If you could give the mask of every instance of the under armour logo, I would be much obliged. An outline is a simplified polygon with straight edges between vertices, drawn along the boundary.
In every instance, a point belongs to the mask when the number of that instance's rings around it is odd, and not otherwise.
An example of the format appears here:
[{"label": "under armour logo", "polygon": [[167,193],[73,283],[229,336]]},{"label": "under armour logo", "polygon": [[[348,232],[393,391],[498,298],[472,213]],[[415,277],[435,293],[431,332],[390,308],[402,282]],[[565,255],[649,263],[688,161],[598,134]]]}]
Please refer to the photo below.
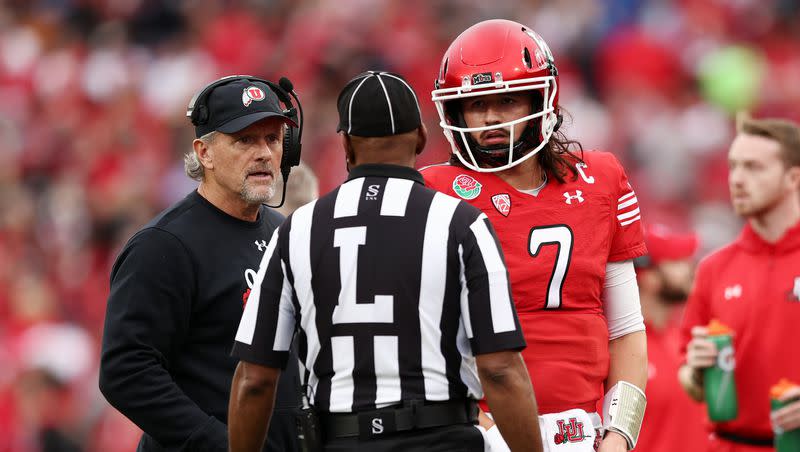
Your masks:
[{"label": "under armour logo", "polygon": [[740,284],[736,284],[736,285],[725,288],[724,293],[724,297],[726,300],[730,300],[734,298],[740,298],[742,295],[742,288]]},{"label": "under armour logo", "polygon": [[265,240],[256,240],[254,242],[257,247],[259,251],[264,251],[267,247],[267,241]]},{"label": "under armour logo", "polygon": [[371,423],[372,427],[372,430],[371,430],[373,434],[381,434],[384,432],[384,428],[383,423],[381,418],[373,418]]},{"label": "under armour logo", "polygon": [[577,189],[574,195],[572,195],[568,192],[564,192],[563,195],[566,199],[565,201],[566,203],[571,205],[573,200],[577,200],[579,204],[580,203],[582,203],[586,200],[582,197],[582,191]]},{"label": "under armour logo", "polygon": [[800,277],[795,277],[794,279],[794,283],[792,293],[793,297],[792,301],[800,301]]}]

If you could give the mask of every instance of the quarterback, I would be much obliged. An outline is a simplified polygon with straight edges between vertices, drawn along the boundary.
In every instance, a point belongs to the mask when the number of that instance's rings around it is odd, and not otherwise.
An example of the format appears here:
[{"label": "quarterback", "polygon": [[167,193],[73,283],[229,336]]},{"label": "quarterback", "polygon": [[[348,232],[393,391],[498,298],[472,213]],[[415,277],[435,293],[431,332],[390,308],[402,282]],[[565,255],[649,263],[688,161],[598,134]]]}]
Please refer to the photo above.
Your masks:
[{"label": "quarterback", "polygon": [[[563,118],[558,103],[558,73],[551,51],[543,39],[527,26],[507,20],[488,20],[472,26],[455,39],[443,57],[432,96],[441,119],[440,125],[452,148],[451,162],[426,168],[421,171],[429,187],[466,200],[482,210],[494,225],[507,261],[512,292],[528,347],[522,353],[537,394],[544,448],[570,443],[570,450],[624,451],[635,447],[646,402],[643,392],[647,377],[646,341],[632,259],[646,253],[637,198],[620,163],[610,152],[583,151],[579,144],[566,138],[559,130]],[[486,418],[481,424],[496,441],[495,451],[504,447],[497,431]],[[597,410],[599,400],[604,399],[602,420]]]}]

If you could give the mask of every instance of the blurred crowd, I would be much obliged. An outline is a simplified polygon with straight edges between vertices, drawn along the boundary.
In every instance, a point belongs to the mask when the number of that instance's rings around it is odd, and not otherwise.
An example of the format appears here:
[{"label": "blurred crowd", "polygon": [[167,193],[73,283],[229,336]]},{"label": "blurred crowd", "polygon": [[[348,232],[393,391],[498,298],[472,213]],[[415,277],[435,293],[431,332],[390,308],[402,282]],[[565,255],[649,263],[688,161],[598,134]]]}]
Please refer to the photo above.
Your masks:
[{"label": "blurred crowd", "polygon": [[189,150],[193,132],[184,113],[190,97],[211,80],[232,73],[291,78],[305,108],[303,159],[317,173],[321,194],[333,188],[346,176],[345,164],[336,132],[336,95],[345,82],[366,68],[402,72],[419,94],[430,140],[421,164],[446,160],[449,152],[429,96],[446,45],[465,28],[487,18],[508,18],[530,25],[551,45],[560,73],[560,100],[570,115],[565,124],[567,136],[580,140],[586,149],[611,150],[622,160],[637,191],[645,219],[699,232],[705,251],[728,241],[740,226],[728,205],[726,149],[734,134],[733,115],[739,110],[800,120],[800,3],[792,0],[334,0],[183,0],[4,0],[0,7],[0,364],[0,452],[49,450],[132,451],[138,439],[138,429],[108,406],[98,392],[96,371],[110,267],[121,245],[149,218],[197,186],[183,173],[182,155]]}]

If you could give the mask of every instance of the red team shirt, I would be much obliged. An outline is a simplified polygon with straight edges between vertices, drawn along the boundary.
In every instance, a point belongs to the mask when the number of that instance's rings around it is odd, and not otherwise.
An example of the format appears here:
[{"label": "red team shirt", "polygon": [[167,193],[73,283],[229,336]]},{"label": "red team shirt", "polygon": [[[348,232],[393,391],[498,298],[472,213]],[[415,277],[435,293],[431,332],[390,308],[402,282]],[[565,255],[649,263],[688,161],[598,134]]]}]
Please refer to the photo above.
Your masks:
[{"label": "red team shirt", "polygon": [[534,386],[540,413],[553,413],[578,407],[592,413],[603,394],[603,382],[607,376],[609,364],[607,323],[603,311],[602,295],[607,262],[628,260],[646,253],[637,200],[621,165],[613,155],[605,152],[585,152],[579,176],[562,184],[551,178],[537,196],[521,193],[494,174],[475,172],[458,166],[444,165],[434,166],[421,170],[427,185],[446,194],[465,199],[487,215],[495,228],[505,256],[514,300],[527,344],[522,353]]},{"label": "red team shirt", "polygon": [[705,406],[690,399],[681,386],[677,377],[679,367],[683,362],[681,350],[681,337],[679,327],[679,315],[675,315],[664,328],[657,328],[646,322],[647,332],[648,375],[646,390],[647,405],[638,442],[635,451],[640,452],[673,452],[682,448],[688,452],[698,452],[698,446],[707,442],[708,433],[705,428]]},{"label": "red team shirt", "polygon": [[[795,353],[800,334],[797,329],[800,325],[800,222],[786,232],[783,238],[775,244],[767,243],[747,225],[736,241],[708,256],[699,264],[693,289],[687,305],[682,324],[682,337],[684,348],[691,338],[691,327],[698,325],[706,325],[713,317],[731,327],[734,333],[735,378],[738,402],[738,417],[732,421],[714,424],[714,430],[746,437],[768,439],[772,437],[769,415],[769,389],[783,377],[800,383],[800,361]],[[712,450],[745,450],[745,448],[724,449],[712,447]]]}]

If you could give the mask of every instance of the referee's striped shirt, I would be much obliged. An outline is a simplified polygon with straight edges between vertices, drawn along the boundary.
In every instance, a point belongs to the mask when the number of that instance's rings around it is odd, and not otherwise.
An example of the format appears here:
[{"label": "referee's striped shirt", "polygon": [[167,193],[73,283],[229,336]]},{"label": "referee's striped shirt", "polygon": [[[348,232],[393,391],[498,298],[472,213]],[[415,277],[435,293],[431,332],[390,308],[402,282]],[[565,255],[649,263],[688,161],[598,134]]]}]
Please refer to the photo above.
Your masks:
[{"label": "referee's striped shirt", "polygon": [[310,373],[308,382],[313,405],[321,412],[355,412],[379,408],[414,399],[439,401],[482,398],[474,355],[505,350],[520,350],[525,344],[511,297],[507,272],[496,235],[485,215],[467,203],[425,187],[421,174],[410,168],[388,165],[360,165],[351,171],[349,180],[331,193],[297,210],[273,235],[261,263],[235,338],[233,355],[241,360],[272,367],[285,367],[295,327],[299,325],[300,355]]}]

